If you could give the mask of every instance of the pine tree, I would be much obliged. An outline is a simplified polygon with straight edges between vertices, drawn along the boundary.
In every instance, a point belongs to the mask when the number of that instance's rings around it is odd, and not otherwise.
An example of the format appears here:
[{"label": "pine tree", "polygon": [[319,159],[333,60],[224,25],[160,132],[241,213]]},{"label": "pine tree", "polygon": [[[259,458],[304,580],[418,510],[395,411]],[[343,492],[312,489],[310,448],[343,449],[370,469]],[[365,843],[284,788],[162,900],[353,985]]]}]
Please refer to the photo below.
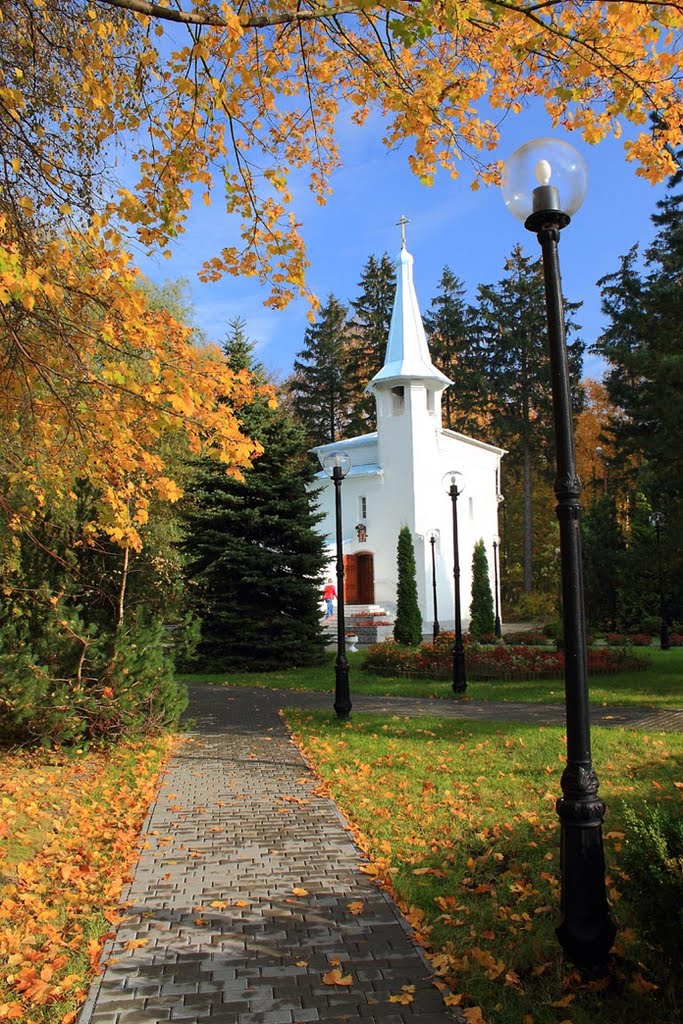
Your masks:
[{"label": "pine tree", "polygon": [[484,540],[480,539],[474,546],[472,565],[472,596],[470,608],[470,616],[469,631],[472,636],[477,638],[483,635],[493,634],[495,625],[493,599],[490,583],[487,557]]},{"label": "pine tree", "polygon": [[347,365],[352,407],[349,434],[354,435],[371,431],[376,428],[376,409],[374,397],[365,393],[366,385],[382,367],[388,339],[396,287],[396,275],[394,262],[386,252],[380,259],[370,256],[364,267],[358,286],[361,290],[359,297],[352,301],[353,316],[349,326],[349,339],[347,349]]},{"label": "pine tree", "polygon": [[[534,479],[551,481],[554,462],[552,406],[545,298],[541,262],[525,256],[520,245],[516,245],[505,264],[506,276],[495,285],[479,286],[476,324],[479,344],[486,347],[488,391],[492,398],[489,439],[509,450],[505,462],[507,489],[516,481],[522,495],[523,521],[522,552],[508,552],[511,561],[517,558],[522,565],[522,589],[527,594],[533,589],[533,532],[532,483]],[[581,409],[580,380],[584,345],[579,339],[567,344],[569,365],[575,413]],[[580,305],[565,302],[565,319],[568,338],[577,329],[570,316]]]},{"label": "pine tree", "polygon": [[[195,658],[202,669],[217,671],[233,668],[265,670],[316,663],[324,658],[324,639],[320,629],[319,592],[325,558],[323,540],[315,528],[319,520],[311,487],[314,471],[306,454],[306,443],[302,430],[285,411],[270,408],[265,397],[242,413],[246,431],[262,443],[264,451],[241,481],[227,475],[221,466],[205,459],[199,467],[195,481],[187,489],[185,554],[187,559],[186,573],[201,622],[201,637]],[[245,357],[252,358],[240,330],[226,346],[226,359],[243,364]]]},{"label": "pine tree", "polygon": [[433,363],[454,382],[454,386],[445,390],[443,398],[444,426],[465,433],[480,433],[487,416],[486,354],[474,329],[474,310],[464,302],[465,289],[462,281],[445,266],[439,284],[440,292],[432,299],[431,308],[423,319]]},{"label": "pine tree", "polygon": [[349,389],[346,364],[345,341],[348,333],[347,322],[348,309],[331,294],[320,310],[317,322],[305,331],[304,348],[298,353],[293,365],[293,373],[286,384],[291,400],[291,407],[306,433],[309,446],[333,442],[345,436],[349,420]]},{"label": "pine tree", "polygon": [[394,637],[398,643],[409,645],[419,644],[422,639],[422,617],[419,609],[416,579],[416,569],[413,542],[410,531],[406,525],[399,532],[397,551],[398,577],[397,588],[397,608],[394,626]]}]

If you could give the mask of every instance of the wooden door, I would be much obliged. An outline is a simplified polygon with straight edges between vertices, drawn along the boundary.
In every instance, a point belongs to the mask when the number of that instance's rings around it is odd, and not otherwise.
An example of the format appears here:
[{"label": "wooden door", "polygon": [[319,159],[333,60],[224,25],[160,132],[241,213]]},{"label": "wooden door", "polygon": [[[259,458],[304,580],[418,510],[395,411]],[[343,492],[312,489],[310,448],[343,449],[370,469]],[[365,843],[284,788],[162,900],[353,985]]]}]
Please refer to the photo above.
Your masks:
[{"label": "wooden door", "polygon": [[374,594],[374,562],[373,555],[369,553],[361,553],[356,556],[357,562],[357,581],[358,603],[363,604],[373,604],[375,599]]},{"label": "wooden door", "polygon": [[361,603],[358,594],[358,565],[356,556],[344,556],[344,600],[346,604],[356,604]]}]

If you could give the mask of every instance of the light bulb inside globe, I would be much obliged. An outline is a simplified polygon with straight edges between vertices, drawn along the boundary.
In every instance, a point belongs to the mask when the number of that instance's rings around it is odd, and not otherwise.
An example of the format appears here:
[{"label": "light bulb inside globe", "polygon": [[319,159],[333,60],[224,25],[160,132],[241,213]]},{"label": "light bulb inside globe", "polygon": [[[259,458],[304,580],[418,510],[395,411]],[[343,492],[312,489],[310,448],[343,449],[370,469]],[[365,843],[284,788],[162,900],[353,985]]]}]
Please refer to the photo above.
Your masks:
[{"label": "light bulb inside globe", "polygon": [[534,170],[535,178],[540,186],[547,186],[550,182],[552,174],[552,169],[549,161],[542,159],[536,163]]}]

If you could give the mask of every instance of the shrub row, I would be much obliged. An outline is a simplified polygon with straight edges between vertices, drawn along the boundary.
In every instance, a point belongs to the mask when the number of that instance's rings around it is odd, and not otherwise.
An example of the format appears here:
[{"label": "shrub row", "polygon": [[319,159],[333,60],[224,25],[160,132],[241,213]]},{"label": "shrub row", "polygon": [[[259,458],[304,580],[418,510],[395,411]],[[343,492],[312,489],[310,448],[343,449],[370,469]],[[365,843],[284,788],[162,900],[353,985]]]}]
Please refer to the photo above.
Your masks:
[{"label": "shrub row", "polygon": [[[559,678],[564,675],[564,652],[533,647],[500,645],[485,646],[468,642],[466,656],[469,679],[498,679]],[[367,650],[362,666],[365,670],[382,675],[440,679],[449,678],[452,671],[453,633],[445,632],[440,634],[435,643],[427,642],[416,648],[408,648],[389,640],[373,646]],[[647,657],[619,649],[591,648],[588,652],[588,668],[593,675],[645,669],[649,662]]]}]

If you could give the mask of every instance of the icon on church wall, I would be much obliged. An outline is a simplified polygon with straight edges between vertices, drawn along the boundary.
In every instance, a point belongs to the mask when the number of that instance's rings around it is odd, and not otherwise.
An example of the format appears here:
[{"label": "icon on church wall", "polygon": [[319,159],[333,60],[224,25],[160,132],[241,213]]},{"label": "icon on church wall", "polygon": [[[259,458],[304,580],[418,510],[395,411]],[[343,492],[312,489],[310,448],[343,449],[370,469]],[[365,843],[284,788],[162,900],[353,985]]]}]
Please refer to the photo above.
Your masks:
[{"label": "icon on church wall", "polygon": [[354,528],[357,534],[358,542],[362,543],[366,542],[367,538],[367,529],[364,523],[360,523]]}]

